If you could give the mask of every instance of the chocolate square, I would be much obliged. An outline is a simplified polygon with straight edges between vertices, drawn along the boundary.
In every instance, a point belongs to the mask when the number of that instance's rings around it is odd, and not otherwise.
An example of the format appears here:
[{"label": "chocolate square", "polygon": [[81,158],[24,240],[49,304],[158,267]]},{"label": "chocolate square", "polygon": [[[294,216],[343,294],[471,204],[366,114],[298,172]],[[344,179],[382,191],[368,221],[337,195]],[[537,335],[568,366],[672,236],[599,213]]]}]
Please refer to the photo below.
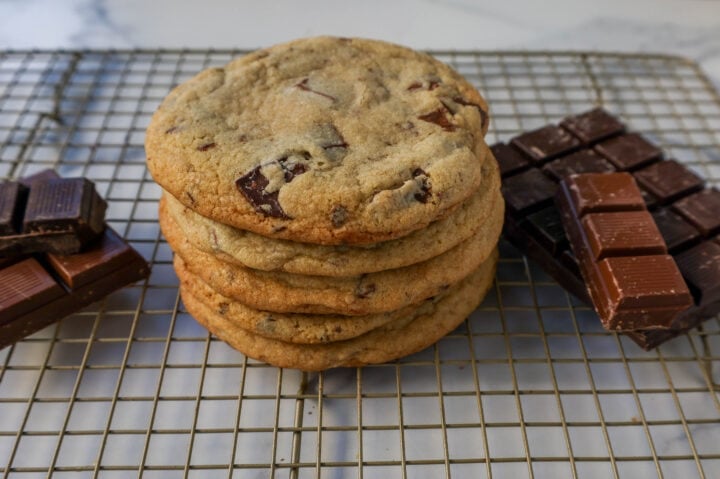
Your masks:
[{"label": "chocolate square", "polygon": [[710,241],[706,241],[678,255],[676,259],[678,265],[689,286],[691,291],[695,297],[696,302],[701,306],[720,301],[720,244]]},{"label": "chocolate square", "polygon": [[683,248],[700,238],[699,231],[678,215],[669,209],[663,208],[652,213],[655,222],[660,232],[663,237],[670,252]]},{"label": "chocolate square", "polygon": [[539,129],[522,134],[512,139],[511,144],[522,151],[535,162],[544,162],[569,153],[579,148],[582,143],[564,129],[554,125],[549,125]]},{"label": "chocolate square", "polygon": [[619,212],[612,212],[594,213],[586,215],[581,220],[588,244],[596,261],[609,256],[635,256],[640,255],[663,254],[667,252],[666,244],[653,220],[652,216],[646,211],[623,211]]},{"label": "chocolate square", "polygon": [[672,208],[700,231],[705,236],[711,235],[720,232],[720,191],[713,189],[706,189],[677,201],[672,206]]},{"label": "chocolate square", "polygon": [[690,193],[702,189],[703,185],[703,180],[683,165],[674,160],[668,160],[655,163],[634,173],[635,180],[656,198],[660,204],[665,204]]},{"label": "chocolate square", "polygon": [[595,150],[611,162],[619,170],[633,170],[649,164],[661,158],[662,154],[661,150],[638,134],[634,133],[629,133],[602,142],[595,146]]},{"label": "chocolate square", "polygon": [[21,228],[23,208],[27,194],[27,188],[21,184],[16,182],[0,183],[0,235],[11,235],[20,233]]},{"label": "chocolate square", "polygon": [[556,184],[548,178],[538,169],[532,169],[508,178],[503,181],[502,192],[505,199],[508,210],[514,214],[524,214],[538,210],[547,205],[551,204],[557,188]]},{"label": "chocolate square", "polygon": [[530,165],[528,160],[515,148],[503,143],[499,143],[489,147],[498,163],[502,177],[518,172],[526,168]]},{"label": "chocolate square", "polygon": [[605,159],[593,151],[588,149],[584,149],[579,151],[552,161],[544,165],[542,169],[545,173],[550,175],[555,181],[559,181],[563,178],[572,174],[589,173],[598,173],[615,172],[615,167]]}]

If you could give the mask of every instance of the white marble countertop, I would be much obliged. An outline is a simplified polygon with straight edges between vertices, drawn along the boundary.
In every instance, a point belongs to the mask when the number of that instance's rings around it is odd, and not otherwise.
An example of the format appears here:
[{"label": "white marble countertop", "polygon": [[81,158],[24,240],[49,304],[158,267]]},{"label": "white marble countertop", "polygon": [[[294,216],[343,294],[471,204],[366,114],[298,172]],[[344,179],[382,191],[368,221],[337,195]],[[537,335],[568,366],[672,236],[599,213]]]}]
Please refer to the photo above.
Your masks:
[{"label": "white marble countertop", "polygon": [[303,36],[322,34],[373,37],[425,49],[516,49],[585,49],[632,52],[650,52],[682,55],[698,61],[715,83],[720,85],[720,0],[608,0],[603,2],[584,0],[507,0],[500,2],[465,0],[370,0],[350,3],[325,0],[276,0],[272,1],[224,0],[184,1],[166,0],[0,0],[0,49],[42,48],[132,48],[137,47],[256,48]]}]

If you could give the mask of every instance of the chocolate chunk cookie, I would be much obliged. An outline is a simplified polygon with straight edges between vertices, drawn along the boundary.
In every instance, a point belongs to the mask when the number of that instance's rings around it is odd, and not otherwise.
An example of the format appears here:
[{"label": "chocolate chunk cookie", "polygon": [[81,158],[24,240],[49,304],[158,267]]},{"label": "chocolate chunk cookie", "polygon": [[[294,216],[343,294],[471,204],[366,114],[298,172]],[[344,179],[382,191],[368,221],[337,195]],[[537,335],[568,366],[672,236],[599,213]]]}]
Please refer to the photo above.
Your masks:
[{"label": "chocolate chunk cookie", "polygon": [[319,245],[268,238],[210,220],[192,211],[166,192],[162,199],[163,207],[178,225],[187,239],[194,247],[223,261],[246,267],[267,271],[279,271],[307,275],[334,276],[352,276],[397,268],[424,261],[443,253],[475,234],[502,205],[499,172],[496,161],[486,161],[483,165],[483,179],[478,191],[445,218],[435,221],[425,228],[398,239],[369,245],[344,246]]},{"label": "chocolate chunk cookie", "polygon": [[394,311],[370,315],[350,316],[335,314],[317,315],[319,314],[280,313],[255,309],[221,295],[215,291],[198,277],[189,272],[180,258],[176,256],[174,264],[181,281],[181,289],[214,310],[217,314],[224,317],[233,325],[263,337],[291,343],[306,344],[315,344],[342,341],[356,337],[378,328],[385,327],[391,323],[396,327],[406,323],[419,314],[421,308],[430,309],[430,305],[422,305],[426,302],[437,302],[446,295],[447,291],[418,304],[414,304]]},{"label": "chocolate chunk cookie", "polygon": [[482,182],[482,166],[488,155],[483,137],[488,125],[487,105],[475,88],[448,66],[427,55],[381,41],[320,37],[282,44],[241,57],[222,68],[207,69],[171,92],[154,115],[146,133],[147,164],[156,181],[187,207],[212,220],[274,238],[322,244],[366,244],[402,237],[439,219],[470,197]]}]

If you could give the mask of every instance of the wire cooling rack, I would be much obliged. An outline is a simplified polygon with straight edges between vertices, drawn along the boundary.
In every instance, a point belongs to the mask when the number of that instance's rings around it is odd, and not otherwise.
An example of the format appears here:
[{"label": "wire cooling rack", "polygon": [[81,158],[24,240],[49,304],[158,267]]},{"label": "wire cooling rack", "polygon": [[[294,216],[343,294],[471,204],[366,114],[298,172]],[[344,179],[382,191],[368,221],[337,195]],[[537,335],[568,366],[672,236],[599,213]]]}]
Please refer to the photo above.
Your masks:
[{"label": "wire cooling rack", "polygon": [[[248,359],[211,336],[190,318],[180,301],[169,249],[157,227],[157,202],[160,192],[146,171],[142,139],[151,114],[169,89],[207,66],[223,64],[242,51],[0,52],[0,177],[15,178],[52,166],[64,176],[83,175],[92,179],[109,202],[108,221],[152,263],[152,276],[0,352],[0,470],[5,478],[383,478],[497,478],[720,477],[720,403],[717,392],[720,331],[718,319],[651,352],[642,352],[631,340],[603,331],[594,313],[573,299],[531,262],[503,243],[495,286],[467,322],[436,345],[396,363],[311,374],[274,368]],[[477,85],[493,107],[489,143],[602,104],[716,185],[720,179],[720,98],[695,63],[676,57],[586,53],[434,52]]]}]

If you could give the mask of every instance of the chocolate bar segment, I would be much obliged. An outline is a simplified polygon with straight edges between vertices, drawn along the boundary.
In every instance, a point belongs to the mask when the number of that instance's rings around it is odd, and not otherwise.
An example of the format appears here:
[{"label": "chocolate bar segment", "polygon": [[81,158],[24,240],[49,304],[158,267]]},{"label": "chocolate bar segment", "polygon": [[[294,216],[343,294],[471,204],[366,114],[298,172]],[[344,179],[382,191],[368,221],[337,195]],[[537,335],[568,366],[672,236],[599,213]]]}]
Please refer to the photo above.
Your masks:
[{"label": "chocolate bar segment", "polygon": [[645,204],[639,191],[631,175],[627,174],[598,175],[594,174],[575,175],[575,181],[569,185],[568,193],[571,197],[573,204],[577,209],[579,217],[588,213],[599,212],[626,211],[645,211]]},{"label": "chocolate bar segment", "polygon": [[596,108],[589,111],[563,120],[560,125],[586,144],[594,143],[622,133],[626,130],[624,124],[601,108]]},{"label": "chocolate bar segment", "polygon": [[13,318],[24,314],[38,306],[44,305],[59,297],[63,296],[65,292],[35,259],[30,258],[0,270],[0,310],[2,314],[0,318],[0,325]]},{"label": "chocolate bar segment", "polygon": [[710,241],[706,241],[682,253],[677,256],[677,263],[688,283],[698,305],[703,306],[714,303],[720,302],[720,244]]},{"label": "chocolate bar segment", "polygon": [[559,213],[555,207],[550,206],[528,216],[526,222],[527,227],[546,250],[556,254],[567,247],[567,240]]},{"label": "chocolate bar segment", "polygon": [[611,172],[615,171],[615,167],[592,150],[585,149],[557,159],[548,163],[543,167],[543,171],[556,181],[572,174],[589,173],[598,173]]},{"label": "chocolate bar segment", "polygon": [[670,252],[674,252],[685,248],[693,243],[701,237],[699,231],[678,215],[669,209],[663,208],[652,213],[655,223],[659,230]]},{"label": "chocolate bar segment", "polygon": [[581,147],[581,142],[565,130],[554,125],[550,125],[519,135],[512,140],[510,143],[524,153],[527,157],[535,162],[544,162],[569,153]]},{"label": "chocolate bar segment", "polygon": [[697,193],[681,199],[673,204],[672,208],[700,231],[702,235],[707,236],[714,234],[720,231],[720,191],[713,189],[706,189]]},{"label": "chocolate bar segment", "polygon": [[530,170],[520,173],[503,181],[502,191],[509,211],[516,215],[525,214],[536,211],[547,205],[551,204],[557,188],[556,184],[544,175],[537,169],[530,169]]},{"label": "chocolate bar segment", "polygon": [[683,165],[674,160],[668,160],[655,163],[647,167],[635,172],[634,176],[639,185],[652,194],[659,204],[666,204],[703,188],[703,180]]},{"label": "chocolate bar segment", "polygon": [[618,169],[623,171],[636,169],[658,160],[662,157],[662,151],[638,134],[633,133],[618,136],[598,144],[594,149],[607,159]]},{"label": "chocolate bar segment", "polygon": [[628,211],[594,213],[586,214],[582,219],[582,226],[595,261],[608,257],[620,256],[663,254],[667,253],[666,244],[653,220],[651,215],[646,211]]},{"label": "chocolate bar segment", "polygon": [[637,211],[636,206],[642,199],[639,189],[627,186],[634,179],[627,173],[573,175],[561,181],[557,199],[565,229],[570,239],[571,246],[579,261],[581,272],[604,327],[611,330],[660,329],[670,328],[675,317],[693,304],[691,295],[672,257],[668,255],[665,245],[648,211]]},{"label": "chocolate bar segment", "polygon": [[100,299],[114,291],[143,278],[149,274],[148,264],[110,228],[106,228],[101,239],[90,245],[86,252],[64,257],[50,256],[46,262],[30,258],[0,269],[0,349]]},{"label": "chocolate bar segment", "polygon": [[[630,147],[631,156],[624,161],[616,160],[621,165],[629,166],[636,178],[646,205],[652,212],[652,216],[676,263],[679,255],[698,245],[708,242],[720,245],[720,237],[715,232],[715,223],[720,217],[720,206],[711,207],[715,193],[705,193],[691,200],[681,201],[697,193],[696,186],[677,188],[677,179],[663,175],[654,175],[657,179],[652,187],[645,171],[649,166],[657,166],[663,172],[662,164],[670,160],[663,160],[661,151],[643,138],[640,142],[650,159],[638,160]],[[543,203],[541,208],[527,212],[515,213],[506,209],[504,236],[521,251],[536,262],[568,291],[586,303],[592,304],[575,258],[564,235],[559,236],[555,228],[552,212],[555,208],[554,204]],[[598,123],[606,122],[609,114],[598,109],[568,118],[559,123],[582,142],[582,147],[570,156],[577,158],[593,158],[582,153],[592,151],[604,159],[596,146],[603,145],[627,134],[619,127],[622,123],[617,120],[615,128],[605,127]],[[665,341],[679,335],[720,311],[720,300],[701,307],[697,304],[679,315],[672,324],[672,329],[660,330],[638,330],[625,333],[641,346],[647,349],[655,347]],[[530,167],[541,171],[555,183],[561,175],[571,173],[569,168],[566,173],[552,171],[551,166],[568,155],[537,164],[527,157]],[[513,183],[507,181],[521,172],[531,171],[526,168],[514,173],[508,173],[504,179],[503,194],[516,195]],[[679,163],[675,162],[682,168],[671,167],[683,177],[691,177],[685,173],[690,171]],[[526,155],[510,141],[510,153]],[[686,275],[685,280],[693,294],[697,292],[692,281]],[[507,152],[501,150],[496,158],[501,165]],[[697,289],[712,290],[711,282]],[[648,186],[663,198],[657,198],[648,191]],[[584,133],[571,125],[583,124]],[[609,136],[602,138],[601,131],[607,131]],[[675,197],[673,192],[679,190],[680,197]],[[681,183],[696,184],[695,180]],[[668,187],[657,183],[668,182]],[[638,161],[645,164],[636,167]],[[547,231],[555,230],[550,236]],[[549,223],[543,225],[543,218]],[[704,192],[715,190],[700,190]]]},{"label": "chocolate bar segment", "polygon": [[498,163],[502,177],[527,169],[530,165],[529,161],[517,150],[503,143],[499,143],[492,146],[491,150],[495,158],[498,159]]},{"label": "chocolate bar segment", "polygon": [[63,254],[77,253],[86,244],[99,236],[104,228],[104,217],[107,205],[103,199],[96,193],[94,186],[89,180],[81,178],[58,179],[54,173],[39,174],[25,183],[29,188],[20,183],[10,182],[0,185],[0,256],[22,255],[45,251]]}]

